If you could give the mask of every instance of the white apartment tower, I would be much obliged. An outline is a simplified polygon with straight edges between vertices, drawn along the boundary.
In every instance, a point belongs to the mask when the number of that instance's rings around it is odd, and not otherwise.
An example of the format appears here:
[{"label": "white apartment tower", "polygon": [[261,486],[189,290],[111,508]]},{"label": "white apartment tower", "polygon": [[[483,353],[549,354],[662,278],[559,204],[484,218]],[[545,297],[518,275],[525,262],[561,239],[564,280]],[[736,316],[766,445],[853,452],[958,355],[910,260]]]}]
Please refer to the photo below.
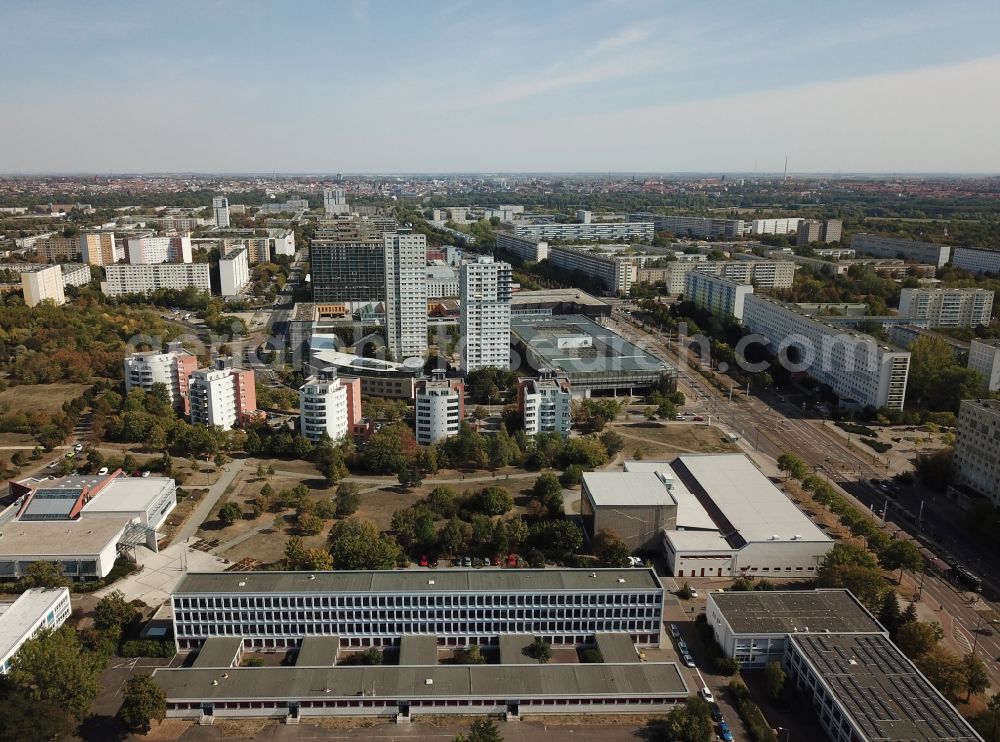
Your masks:
[{"label": "white apartment tower", "polygon": [[124,360],[124,376],[126,393],[138,387],[149,393],[157,382],[164,384],[171,402],[175,409],[188,411],[188,394],[189,378],[197,368],[197,357],[181,347],[179,343],[170,343],[165,354],[155,351],[131,353]]},{"label": "white apartment tower", "polygon": [[190,237],[176,237],[145,237],[127,240],[127,254],[129,264],[192,263],[193,257]]},{"label": "white apartment tower", "polygon": [[952,487],[971,491],[973,495],[985,496],[995,506],[1000,505],[1000,471],[996,465],[1000,457],[1000,400],[962,400],[959,411],[956,442],[952,459]]},{"label": "white apartment tower", "polygon": [[345,215],[350,213],[350,209],[346,201],[344,190],[340,188],[328,188],[323,191],[324,201],[324,208],[327,216],[336,216]]},{"label": "white apartment tower", "polygon": [[191,374],[189,387],[191,423],[209,426],[216,426],[228,431],[235,426],[239,419],[238,400],[232,372],[227,369],[200,369]]},{"label": "white apartment tower", "polygon": [[213,197],[213,220],[216,227],[221,228],[230,228],[230,217],[228,199],[223,196]]},{"label": "white apartment tower", "polygon": [[968,288],[946,288],[942,289],[902,288],[899,305],[899,316],[928,321],[930,327],[973,327],[990,323],[995,292],[986,289]]},{"label": "white apartment tower", "polygon": [[968,363],[968,367],[978,372],[982,378],[983,392],[1000,391],[1000,340],[994,339],[983,339],[973,338],[970,344]]},{"label": "white apartment tower", "polygon": [[443,371],[435,371],[433,379],[419,382],[415,394],[415,426],[417,443],[423,445],[430,445],[442,439],[458,434],[464,411],[464,385],[460,380],[445,379]]},{"label": "white apartment tower", "polygon": [[384,233],[385,306],[387,343],[396,360],[412,357],[421,357],[427,353],[427,287],[426,264],[426,238],[423,234],[399,233]]},{"label": "white apartment tower", "polygon": [[232,249],[219,261],[220,283],[220,292],[223,297],[237,296],[247,285],[250,281],[249,250],[245,244]]},{"label": "white apartment tower", "polygon": [[511,265],[505,262],[497,262],[491,257],[481,256],[475,262],[462,265],[460,281],[460,301],[461,305],[460,330],[465,345],[461,358],[461,368],[464,373],[487,367],[509,368],[510,353]]},{"label": "white apartment tower", "polygon": [[28,307],[33,307],[45,300],[50,300],[59,305],[65,304],[64,279],[61,267],[58,264],[38,270],[27,271],[21,274],[21,278],[24,301]]},{"label": "white apartment tower", "polygon": [[572,395],[569,380],[555,378],[550,370],[541,369],[539,379],[527,379],[518,383],[518,406],[523,420],[525,434],[532,435],[543,432],[555,432],[565,437],[569,435],[571,426],[571,413]]},{"label": "white apartment tower", "polygon": [[344,438],[349,433],[348,388],[339,382],[335,369],[323,369],[318,375],[309,377],[299,389],[300,411],[300,428],[303,436],[314,441],[321,439],[325,432],[334,442]]},{"label": "white apartment tower", "polygon": [[689,271],[685,276],[684,298],[689,301],[719,317],[730,316],[742,321],[743,316],[745,297],[754,292],[754,287],[746,283],[738,283],[719,277],[696,271]]}]

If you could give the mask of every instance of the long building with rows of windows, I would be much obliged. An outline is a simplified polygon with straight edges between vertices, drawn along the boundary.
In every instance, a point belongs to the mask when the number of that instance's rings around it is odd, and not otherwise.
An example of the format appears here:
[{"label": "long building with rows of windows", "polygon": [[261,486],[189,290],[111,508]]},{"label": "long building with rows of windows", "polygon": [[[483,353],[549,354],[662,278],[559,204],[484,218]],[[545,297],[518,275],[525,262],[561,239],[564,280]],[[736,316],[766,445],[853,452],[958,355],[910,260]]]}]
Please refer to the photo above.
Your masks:
[{"label": "long building with rows of windows", "polygon": [[598,633],[627,633],[636,645],[659,646],[665,590],[652,569],[486,569],[476,570],[422,571],[193,573],[184,577],[172,595],[174,632],[178,650],[194,649],[211,637],[241,637],[248,645],[266,648],[293,647],[309,636],[337,636],[345,646],[384,646],[397,644],[404,635],[433,634],[442,645],[496,644],[504,634],[531,634],[555,644],[586,644]]}]

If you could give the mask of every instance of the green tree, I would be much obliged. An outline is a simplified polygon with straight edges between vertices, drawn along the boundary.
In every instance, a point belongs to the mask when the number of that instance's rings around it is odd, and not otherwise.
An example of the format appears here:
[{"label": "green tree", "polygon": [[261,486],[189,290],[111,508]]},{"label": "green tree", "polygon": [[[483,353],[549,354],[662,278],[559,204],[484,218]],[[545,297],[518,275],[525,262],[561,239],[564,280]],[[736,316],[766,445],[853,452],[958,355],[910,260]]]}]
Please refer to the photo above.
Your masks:
[{"label": "green tree", "polygon": [[541,663],[548,663],[552,656],[551,644],[543,639],[536,637],[532,642],[524,651],[530,657]]},{"label": "green tree", "polygon": [[972,724],[987,742],[1000,742],[1000,694],[994,694],[990,699],[985,710],[971,719]]},{"label": "green tree", "polygon": [[929,622],[917,621],[900,626],[895,641],[900,650],[910,658],[915,659],[933,650],[944,637],[944,632],[940,624],[936,622]]},{"label": "green tree", "polygon": [[370,438],[365,444],[363,451],[363,461],[366,469],[376,474],[393,474],[398,472],[410,459],[416,452],[416,444],[412,430],[407,426],[399,423],[384,427]]},{"label": "green tree", "polygon": [[820,562],[819,571],[839,566],[855,566],[873,569],[877,568],[878,564],[872,554],[859,545],[843,542],[837,542],[827,553]]},{"label": "green tree", "polygon": [[503,737],[495,721],[489,718],[480,718],[473,721],[468,735],[459,734],[454,738],[454,742],[503,742]]},{"label": "green tree", "polygon": [[962,658],[958,657],[941,647],[936,646],[929,651],[915,658],[914,662],[927,678],[949,701],[956,702],[960,693],[965,687],[965,668]]},{"label": "green tree", "polygon": [[664,738],[676,742],[711,742],[715,737],[708,704],[702,699],[696,696],[691,696],[686,702],[684,706],[677,706],[670,711],[665,720],[666,734]]},{"label": "green tree", "polygon": [[309,536],[316,535],[322,531],[324,523],[320,517],[310,513],[303,513],[298,515],[296,524],[298,529],[301,534]]},{"label": "green tree", "polygon": [[783,691],[787,676],[780,663],[776,661],[771,661],[765,667],[763,673],[763,678],[767,694],[772,701],[777,701],[780,697]]},{"label": "green tree", "polygon": [[990,678],[985,665],[979,657],[969,653],[962,658],[962,664],[964,676],[964,688],[966,691],[966,703],[970,700],[972,695],[983,693],[990,685]]},{"label": "green tree", "polygon": [[512,495],[506,489],[496,486],[482,488],[476,497],[476,507],[479,511],[488,515],[502,515],[508,512],[512,508],[514,503]]},{"label": "green tree", "polygon": [[898,583],[901,583],[903,571],[907,569],[917,573],[923,569],[924,561],[919,549],[913,542],[903,539],[895,539],[880,553],[880,559],[885,569],[899,569],[900,573]]},{"label": "green tree", "polygon": [[850,590],[867,609],[873,613],[877,613],[882,605],[886,594],[890,590],[890,586],[880,570],[861,566],[845,564],[840,564],[830,567],[824,567],[817,571],[817,586],[827,588],[845,588]]},{"label": "green tree", "polygon": [[795,479],[802,479],[806,473],[806,466],[802,459],[794,454],[788,453],[782,453],[777,460],[777,464],[780,470],[786,472],[786,474]]},{"label": "green tree", "polygon": [[607,424],[616,418],[621,408],[621,404],[617,400],[609,398],[587,398],[573,405],[573,422],[586,433],[600,433]]},{"label": "green tree", "polygon": [[478,404],[474,409],[472,415],[474,419],[478,422],[486,419],[489,415],[488,410],[484,407]]},{"label": "green tree", "polygon": [[300,569],[306,558],[307,554],[307,550],[301,537],[296,535],[289,538],[284,551],[284,556],[290,569],[295,570]]},{"label": "green tree", "polygon": [[222,506],[218,513],[219,520],[226,526],[230,526],[243,518],[243,513],[239,505],[233,502],[229,502]]},{"label": "green tree", "polygon": [[335,512],[338,517],[346,517],[354,514],[360,505],[361,501],[360,488],[356,483],[350,482],[342,482],[338,487],[335,497]]},{"label": "green tree", "polygon": [[330,552],[336,569],[354,570],[363,569],[393,569],[402,561],[403,555],[399,545],[394,538],[380,533],[375,525],[369,521],[351,518],[335,523],[329,534]]},{"label": "green tree", "polygon": [[420,471],[415,467],[405,463],[399,470],[397,476],[400,486],[405,490],[411,489],[420,485],[423,480]]},{"label": "green tree", "polygon": [[433,512],[442,517],[448,518],[455,514],[458,509],[457,497],[454,491],[450,487],[442,485],[434,488],[427,498],[427,503]]},{"label": "green tree", "polygon": [[471,535],[469,527],[456,517],[452,517],[441,529],[438,536],[438,540],[441,548],[446,554],[458,554],[463,550],[467,541]]},{"label": "green tree", "polygon": [[481,651],[479,645],[472,645],[467,648],[459,648],[454,654],[454,659],[456,664],[466,665],[481,664],[485,664],[486,660]]},{"label": "green tree", "polygon": [[619,568],[629,566],[631,551],[625,543],[615,532],[602,528],[596,535],[592,544],[593,551],[602,566]]},{"label": "green tree", "polygon": [[98,655],[86,651],[80,644],[74,631],[65,625],[53,632],[44,630],[25,643],[14,657],[9,674],[10,678],[21,687],[32,701],[46,701],[65,708],[77,721],[85,717],[98,693],[101,662]]},{"label": "green tree", "polygon": [[878,619],[882,626],[889,632],[890,638],[895,638],[896,633],[903,622],[903,615],[899,605],[898,597],[895,591],[890,591],[886,595],[878,615]]},{"label": "green tree", "polygon": [[566,520],[537,522],[530,527],[528,543],[552,558],[561,560],[575,553],[583,543],[583,535],[581,531],[573,522]]},{"label": "green tree", "polygon": [[600,440],[606,451],[609,456],[613,456],[623,450],[625,442],[623,437],[614,430],[607,430],[600,435]]},{"label": "green tree", "polygon": [[123,593],[118,590],[114,590],[99,601],[95,607],[94,618],[94,624],[98,630],[119,638],[127,627],[131,625],[140,615],[136,608],[126,601]]},{"label": "green tree", "polygon": [[60,587],[69,585],[69,580],[64,576],[61,563],[37,561],[31,563],[28,567],[25,574],[19,582],[19,588],[25,590],[31,588],[45,588]]},{"label": "green tree", "polygon": [[0,674],[0,740],[8,740],[20,742],[49,742],[60,739],[69,738],[77,722],[61,704],[48,700],[30,699],[26,691],[6,676]]},{"label": "green tree", "polygon": [[166,697],[164,692],[154,680],[149,675],[133,675],[126,681],[123,691],[123,700],[118,716],[128,729],[139,732],[149,731],[152,721],[162,722],[165,717],[166,709]]}]

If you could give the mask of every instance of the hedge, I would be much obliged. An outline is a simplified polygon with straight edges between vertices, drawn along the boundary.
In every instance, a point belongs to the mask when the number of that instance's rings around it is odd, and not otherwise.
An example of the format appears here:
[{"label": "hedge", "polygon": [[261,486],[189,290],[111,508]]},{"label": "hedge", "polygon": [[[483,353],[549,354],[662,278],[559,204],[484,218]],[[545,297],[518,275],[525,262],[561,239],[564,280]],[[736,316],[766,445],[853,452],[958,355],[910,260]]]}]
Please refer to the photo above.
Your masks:
[{"label": "hedge", "polygon": [[741,681],[734,679],[727,685],[734,699],[738,713],[749,731],[751,739],[755,742],[777,742],[777,736],[766,720],[759,708],[752,700],[748,689]]}]

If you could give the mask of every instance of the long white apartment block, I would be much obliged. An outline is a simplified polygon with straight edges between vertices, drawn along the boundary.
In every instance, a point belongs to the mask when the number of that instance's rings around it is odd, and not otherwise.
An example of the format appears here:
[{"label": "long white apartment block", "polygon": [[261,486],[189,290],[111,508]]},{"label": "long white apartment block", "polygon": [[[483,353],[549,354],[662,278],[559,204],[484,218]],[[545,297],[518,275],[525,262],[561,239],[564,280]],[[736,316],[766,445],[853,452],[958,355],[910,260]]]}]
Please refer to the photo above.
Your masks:
[{"label": "long white apartment block", "polygon": [[234,248],[228,252],[219,260],[220,290],[221,295],[225,297],[238,296],[250,282],[249,250],[247,246],[243,245]]},{"label": "long white apartment block", "polygon": [[983,391],[1000,391],[1000,341],[993,339],[988,340],[975,338],[970,343],[968,359],[968,367],[978,372],[982,378]]},{"label": "long white apartment block", "polygon": [[881,345],[871,336],[844,328],[834,327],[789,306],[757,295],[749,295],[745,297],[743,325],[768,339],[770,353],[777,355],[787,349],[790,363],[797,370],[805,372],[817,380],[830,386],[844,404],[903,409],[911,353]]},{"label": "long white apartment block", "polygon": [[14,657],[22,646],[42,630],[55,630],[64,623],[71,613],[70,592],[65,586],[56,588],[34,588],[26,590],[11,603],[0,603],[0,674],[6,675],[10,669]]},{"label": "long white apartment block", "polygon": [[677,236],[687,236],[703,238],[730,239],[740,239],[746,234],[748,227],[747,223],[742,220],[680,216],[672,216],[643,213],[635,213],[627,215],[629,222],[652,222],[656,231],[663,232],[670,232]]},{"label": "long white apartment block", "polygon": [[967,490],[972,494],[987,498],[994,506],[1000,505],[1000,469],[997,464],[1000,459],[1000,401],[990,399],[962,400],[959,411],[956,440],[952,461],[952,487]]},{"label": "long white apartment block", "polygon": [[955,247],[952,252],[952,263],[953,267],[979,274],[989,273],[996,274],[1000,273],[1000,250],[971,247]]},{"label": "long white apartment block", "polygon": [[117,295],[133,293],[148,293],[160,289],[170,289],[183,290],[189,287],[211,292],[210,270],[208,264],[163,263],[146,265],[105,265],[106,280],[101,283],[101,291],[107,295]]},{"label": "long white apartment block", "polygon": [[444,378],[443,372],[435,372],[434,379],[417,382],[415,393],[415,429],[417,442],[422,445],[430,445],[445,438],[458,434],[464,414],[464,385],[460,380]]},{"label": "long white apartment block", "polygon": [[510,368],[511,267],[509,263],[496,261],[491,257],[480,256],[476,261],[463,264],[460,275],[460,331],[464,342],[461,367],[464,373],[487,367]]},{"label": "long white apartment block", "polygon": [[598,279],[603,282],[609,295],[628,296],[637,271],[635,260],[631,257],[590,252],[588,250],[575,247],[552,245],[547,252],[550,265],[569,271],[577,271]]},{"label": "long white apartment block", "polygon": [[65,304],[64,282],[63,273],[58,264],[47,267],[42,267],[38,270],[28,271],[21,274],[21,279],[24,301],[28,307],[33,307],[44,301],[51,301],[58,305]]},{"label": "long white apartment block", "polygon": [[852,235],[850,246],[857,252],[887,258],[901,258],[905,260],[931,264],[939,268],[943,267],[951,258],[952,250],[951,246],[927,242],[896,238],[864,233]]},{"label": "long white apartment block", "polygon": [[191,237],[181,236],[172,237],[142,237],[127,240],[127,248],[128,262],[134,265],[141,264],[176,263],[193,263]]},{"label": "long white apartment block", "polygon": [[975,288],[902,288],[898,310],[900,316],[928,322],[930,327],[945,327],[949,328],[972,327],[990,324],[994,296],[994,291]]},{"label": "long white apartment block", "polygon": [[751,220],[747,223],[749,226],[749,231],[751,235],[757,235],[774,234],[778,235],[785,234],[796,234],[802,218],[781,218],[759,219]]},{"label": "long white apartment block", "polygon": [[676,295],[684,293],[686,274],[691,271],[717,276],[736,283],[751,283],[759,288],[790,288],[794,282],[795,263],[789,260],[740,259],[733,261],[684,262],[671,262],[667,266],[657,267],[641,268],[636,271],[636,281],[647,283],[664,282],[669,294]]},{"label": "long white apartment block", "polygon": [[496,246],[498,250],[502,250],[510,253],[525,261],[538,262],[548,258],[548,242],[530,237],[520,237],[504,232],[496,232]]},{"label": "long white apartment block", "polygon": [[425,356],[427,349],[427,301],[426,238],[423,234],[394,232],[383,234],[384,243],[386,336],[388,347],[396,359]]},{"label": "long white apartment block", "polygon": [[697,306],[721,317],[726,316],[735,317],[738,321],[743,319],[745,297],[754,291],[753,285],[745,283],[736,283],[723,278],[696,271],[689,271],[685,276],[684,298]]},{"label": "long white apartment block", "polygon": [[580,241],[610,241],[625,239],[650,242],[654,236],[654,223],[650,222],[599,222],[562,224],[558,223],[534,224],[524,224],[516,223],[513,227],[515,236],[545,240]]}]

